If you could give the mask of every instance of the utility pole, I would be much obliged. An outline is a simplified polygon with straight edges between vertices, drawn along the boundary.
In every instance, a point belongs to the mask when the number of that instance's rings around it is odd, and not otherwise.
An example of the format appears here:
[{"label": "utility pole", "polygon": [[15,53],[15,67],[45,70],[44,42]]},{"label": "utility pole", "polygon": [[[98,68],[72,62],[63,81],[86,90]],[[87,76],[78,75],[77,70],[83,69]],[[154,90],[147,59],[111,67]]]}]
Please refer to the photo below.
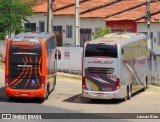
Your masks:
[{"label": "utility pole", "polygon": [[76,47],[79,47],[80,45],[80,24],[79,11],[79,0],[75,0],[75,21],[76,31],[75,35],[76,43]]},{"label": "utility pole", "polygon": [[[148,38],[147,38],[150,51],[150,60],[151,58],[150,63],[151,67],[150,65],[151,75],[151,77],[154,76],[155,73],[152,71],[155,71],[156,66],[155,68],[153,61],[154,63],[154,58],[153,60],[155,53],[154,55],[153,48],[153,43],[151,39],[150,32],[150,17],[151,19],[150,10],[150,1],[152,0],[146,0],[146,13],[145,17],[147,22],[147,32]],[[151,80],[152,82],[152,77]]]},{"label": "utility pole", "polygon": [[147,21],[147,31],[148,41],[149,47],[152,52],[153,49],[153,45],[152,44],[154,43],[151,42],[150,33],[150,17],[151,19],[150,12],[150,0],[147,0],[146,3],[146,13],[145,17]]},{"label": "utility pole", "polygon": [[53,32],[53,2],[56,0],[48,0],[48,8],[47,21],[47,32]]}]

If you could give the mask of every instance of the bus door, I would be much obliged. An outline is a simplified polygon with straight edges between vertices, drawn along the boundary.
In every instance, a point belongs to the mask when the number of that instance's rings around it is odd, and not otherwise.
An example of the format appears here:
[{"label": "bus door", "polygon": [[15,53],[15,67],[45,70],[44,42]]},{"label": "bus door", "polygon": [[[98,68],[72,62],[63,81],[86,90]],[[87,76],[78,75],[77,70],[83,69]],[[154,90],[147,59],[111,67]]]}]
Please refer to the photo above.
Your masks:
[{"label": "bus door", "polygon": [[9,70],[9,74],[8,78],[10,88],[15,89],[36,89],[40,88],[41,84],[41,80],[42,62],[42,58],[41,60],[42,52],[42,46],[40,42],[16,42],[14,41],[10,43],[9,56],[9,67],[8,65]]},{"label": "bus door", "polygon": [[84,66],[84,74],[83,81],[82,83],[86,85],[82,85],[83,87],[83,89],[90,91],[116,91],[119,86],[119,79],[117,76],[118,71],[117,68],[117,60],[117,46],[113,45],[99,44],[88,44],[85,49]]}]

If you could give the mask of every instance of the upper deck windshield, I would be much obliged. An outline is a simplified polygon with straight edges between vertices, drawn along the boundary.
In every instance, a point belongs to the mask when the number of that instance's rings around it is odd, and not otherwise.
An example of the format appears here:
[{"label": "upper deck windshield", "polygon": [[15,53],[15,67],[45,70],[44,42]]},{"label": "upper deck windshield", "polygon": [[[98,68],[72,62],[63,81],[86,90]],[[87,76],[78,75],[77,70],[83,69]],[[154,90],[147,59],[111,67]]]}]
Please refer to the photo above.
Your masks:
[{"label": "upper deck windshield", "polygon": [[117,46],[116,45],[112,45],[98,44],[90,44],[86,46],[85,55],[85,57],[102,57],[100,56],[104,57],[117,58]]}]

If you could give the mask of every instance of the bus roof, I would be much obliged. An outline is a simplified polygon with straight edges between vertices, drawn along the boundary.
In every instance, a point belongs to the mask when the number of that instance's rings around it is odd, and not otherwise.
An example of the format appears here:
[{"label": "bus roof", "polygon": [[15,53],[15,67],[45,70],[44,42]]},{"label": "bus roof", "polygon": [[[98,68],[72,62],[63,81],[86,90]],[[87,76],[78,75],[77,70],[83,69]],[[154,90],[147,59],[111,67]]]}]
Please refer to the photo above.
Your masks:
[{"label": "bus roof", "polygon": [[85,42],[91,44],[105,43],[111,45],[119,44],[123,45],[133,42],[137,40],[146,39],[147,36],[145,34],[139,33],[130,33],[126,32],[128,33],[124,33],[120,32],[122,33],[112,33],[105,35],[104,36],[91,41]]},{"label": "bus roof", "polygon": [[54,36],[56,34],[52,33],[38,32],[24,32],[20,33],[12,38],[13,40],[11,41],[27,41],[25,40],[29,41],[33,41],[46,40]]}]

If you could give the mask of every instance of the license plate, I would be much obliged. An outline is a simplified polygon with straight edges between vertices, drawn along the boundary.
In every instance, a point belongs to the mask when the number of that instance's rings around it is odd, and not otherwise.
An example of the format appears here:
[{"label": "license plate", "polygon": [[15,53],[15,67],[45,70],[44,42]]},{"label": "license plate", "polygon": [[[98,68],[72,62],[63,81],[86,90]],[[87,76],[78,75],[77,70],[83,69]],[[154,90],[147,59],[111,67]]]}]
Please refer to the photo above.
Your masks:
[{"label": "license plate", "polygon": [[103,93],[97,93],[97,96],[103,96],[105,94]]},{"label": "license plate", "polygon": [[23,96],[28,96],[28,94],[20,94]]}]

